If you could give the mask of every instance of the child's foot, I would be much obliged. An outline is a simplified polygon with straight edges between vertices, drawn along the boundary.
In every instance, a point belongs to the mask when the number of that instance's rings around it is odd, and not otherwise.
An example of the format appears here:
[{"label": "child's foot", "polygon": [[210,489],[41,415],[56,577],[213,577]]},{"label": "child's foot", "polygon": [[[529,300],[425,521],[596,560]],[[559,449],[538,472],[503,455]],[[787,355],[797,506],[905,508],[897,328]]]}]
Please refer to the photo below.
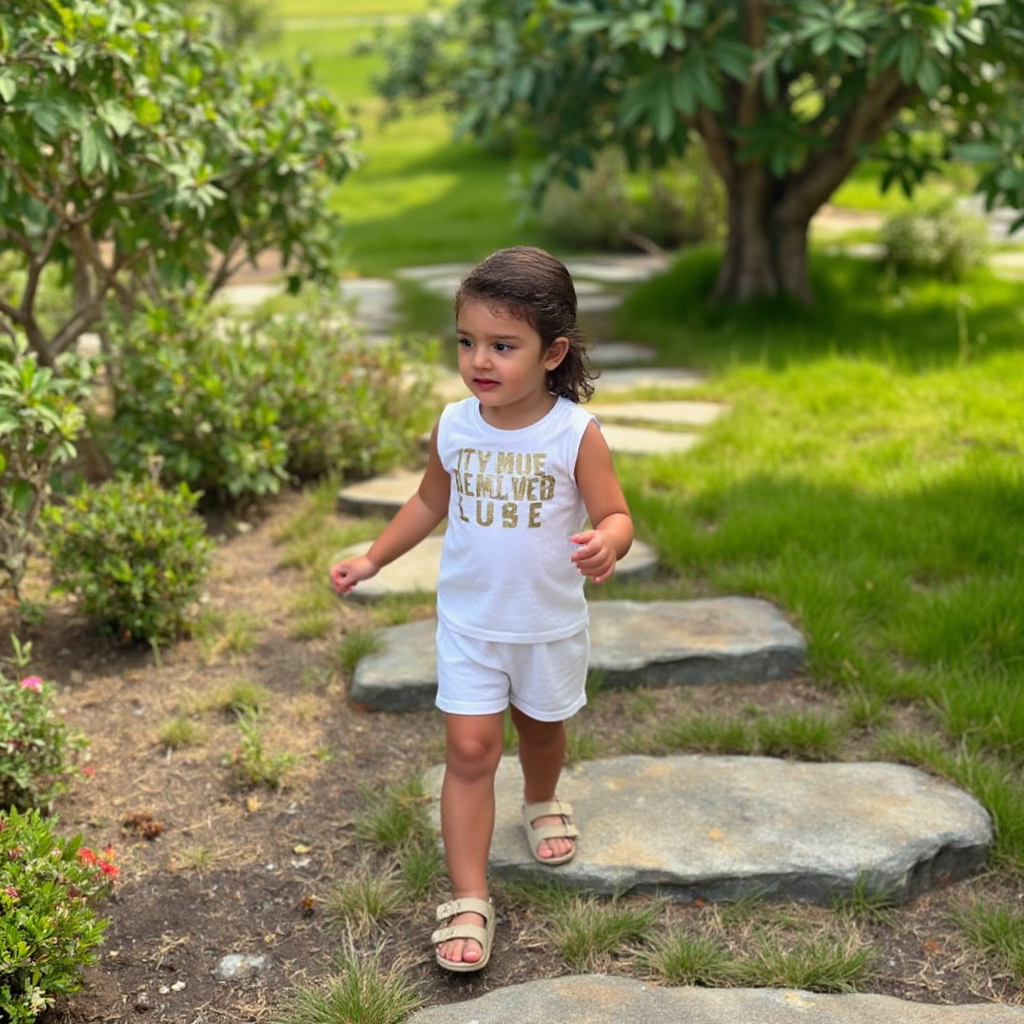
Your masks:
[{"label": "child's foot", "polygon": [[575,841],[579,834],[572,821],[572,808],[568,803],[556,800],[523,805],[523,821],[532,855],[540,862],[555,865],[565,863],[574,856],[576,849]]},{"label": "child's foot", "polygon": [[437,919],[446,923],[433,933],[431,940],[436,946],[436,957],[438,964],[446,969],[457,972],[468,972],[482,969],[488,961],[493,940],[495,917],[493,906],[486,900],[465,896],[437,907]]}]

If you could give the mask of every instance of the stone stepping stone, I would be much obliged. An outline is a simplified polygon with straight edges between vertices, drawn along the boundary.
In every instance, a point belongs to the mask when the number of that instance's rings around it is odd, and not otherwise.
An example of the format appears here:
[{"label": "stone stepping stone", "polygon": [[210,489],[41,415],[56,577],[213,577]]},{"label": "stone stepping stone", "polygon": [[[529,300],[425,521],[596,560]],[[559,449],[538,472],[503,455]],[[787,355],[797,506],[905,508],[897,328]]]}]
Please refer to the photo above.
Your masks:
[{"label": "stone stepping stone", "polygon": [[617,293],[588,293],[578,295],[578,311],[581,316],[607,311],[615,308],[621,304],[624,296]]},{"label": "stone stepping stone", "polygon": [[603,370],[595,383],[596,393],[598,397],[607,392],[620,392],[643,388],[668,388],[675,389],[695,387],[704,381],[699,374],[685,369],[661,367],[648,368],[615,368]]},{"label": "stone stepping stone", "polygon": [[423,474],[422,470],[397,469],[342,488],[338,493],[336,505],[339,512],[351,515],[392,517],[407,501],[416,492]]},{"label": "stone stepping stone", "polygon": [[[399,559],[385,567],[372,579],[361,582],[349,596],[359,600],[374,600],[394,595],[418,592],[435,594],[439,572],[443,537],[433,534]],[[635,541],[630,551],[616,566],[616,576],[633,580],[642,579],[651,575],[657,567],[657,555],[651,547],[639,541]],[[360,555],[369,550],[372,540],[347,547],[339,553],[336,560]]]},{"label": "stone stepping stone", "polygon": [[589,356],[591,364],[598,367],[607,367],[652,361],[656,355],[655,350],[649,347],[626,341],[603,341],[594,344],[589,350]]},{"label": "stone stepping stone", "polygon": [[[993,838],[988,813],[973,796],[914,767],[882,762],[809,763],[764,757],[730,756],[620,757],[581,763],[563,772],[558,794],[572,804],[581,836],[576,858],[557,868],[544,867],[531,857],[520,818],[522,780],[517,758],[503,756],[496,778],[497,817],[490,858],[490,873],[505,880],[536,880],[554,877],[571,888],[608,896],[623,893],[656,894],[681,901],[759,898],[828,904],[837,897],[853,895],[862,884],[899,902],[982,870]],[[443,764],[426,772],[425,784],[437,826]]]},{"label": "stone stepping stone", "polygon": [[689,451],[700,439],[697,434],[680,431],[667,431],[650,428],[602,423],[602,432],[613,455],[648,455],[682,453]]},{"label": "stone stepping stone", "polygon": [[712,423],[729,409],[726,404],[704,401],[656,401],[658,402],[588,403],[587,409],[600,419],[603,425],[619,420],[635,421],[673,426],[703,427]]},{"label": "stone stepping stone", "polygon": [[[774,605],[756,598],[728,597],[689,601],[594,601],[590,603],[591,671],[601,674],[603,685],[611,687],[687,685],[727,682],[760,682],[788,678],[802,668],[806,650],[805,640]],[[436,620],[426,619],[381,630],[381,649],[362,658],[356,666],[350,691],[353,700],[373,709],[391,711],[418,710],[432,707],[438,686],[435,642]]]},{"label": "stone stepping stone", "polygon": [[590,258],[572,259],[565,262],[575,282],[580,279],[600,281],[611,284],[621,284],[640,283],[666,270],[670,264],[670,260],[666,257],[651,255],[638,255],[623,254],[611,256],[598,256]]},{"label": "stone stepping stone", "polygon": [[939,1005],[912,1002],[878,994],[822,994],[790,989],[717,989],[697,987],[663,987],[637,980],[606,975],[582,975],[540,980],[499,988],[473,999],[430,1007],[413,1013],[406,1024],[548,1024],[768,1024],[1024,1024],[1024,1007],[995,1004]]}]

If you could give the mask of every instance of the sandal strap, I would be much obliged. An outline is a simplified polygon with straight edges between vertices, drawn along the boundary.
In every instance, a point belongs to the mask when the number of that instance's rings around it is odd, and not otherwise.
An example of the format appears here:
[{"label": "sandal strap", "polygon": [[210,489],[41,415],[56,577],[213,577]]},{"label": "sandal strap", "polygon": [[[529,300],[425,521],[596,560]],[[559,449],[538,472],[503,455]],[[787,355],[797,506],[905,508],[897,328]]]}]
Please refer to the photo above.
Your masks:
[{"label": "sandal strap", "polygon": [[[473,897],[463,897],[454,899],[439,905],[436,911],[436,917],[438,921],[444,921],[463,913],[475,913],[484,918],[485,922],[489,923],[494,913],[494,907],[490,901]],[[465,927],[477,927],[468,925]]]},{"label": "sandal strap", "polygon": [[461,924],[444,927],[436,930],[431,935],[431,944],[438,945],[453,939],[464,939],[475,940],[484,950],[488,941],[488,932],[486,928],[470,924]]},{"label": "sandal strap", "polygon": [[571,822],[537,827],[531,827],[530,832],[531,837],[535,843],[555,838],[575,839],[579,837],[579,830]]},{"label": "sandal strap", "polygon": [[532,821],[539,817],[557,815],[569,818],[573,816],[572,806],[567,801],[553,800],[534,803],[524,804],[524,816],[529,815],[528,821]]}]

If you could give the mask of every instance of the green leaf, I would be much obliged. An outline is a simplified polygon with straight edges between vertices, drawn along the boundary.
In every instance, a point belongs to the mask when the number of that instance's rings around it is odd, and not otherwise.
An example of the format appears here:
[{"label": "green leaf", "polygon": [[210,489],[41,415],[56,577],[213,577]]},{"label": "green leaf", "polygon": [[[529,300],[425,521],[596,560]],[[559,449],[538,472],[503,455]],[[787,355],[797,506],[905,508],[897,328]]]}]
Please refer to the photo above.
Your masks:
[{"label": "green leaf", "polygon": [[15,98],[18,88],[16,79],[9,75],[0,75],[0,97],[5,103],[9,103]]},{"label": "green leaf", "polygon": [[21,480],[16,480],[11,487],[11,506],[22,516],[27,515],[30,510],[34,494],[33,489],[27,481]]},{"label": "green leaf", "polygon": [[926,96],[932,96],[937,93],[943,82],[942,70],[936,62],[926,55],[919,64],[916,79],[917,85]]},{"label": "green leaf", "polygon": [[900,38],[898,64],[901,77],[906,84],[912,84],[915,80],[918,66],[921,56],[921,42],[916,36],[907,34]]}]

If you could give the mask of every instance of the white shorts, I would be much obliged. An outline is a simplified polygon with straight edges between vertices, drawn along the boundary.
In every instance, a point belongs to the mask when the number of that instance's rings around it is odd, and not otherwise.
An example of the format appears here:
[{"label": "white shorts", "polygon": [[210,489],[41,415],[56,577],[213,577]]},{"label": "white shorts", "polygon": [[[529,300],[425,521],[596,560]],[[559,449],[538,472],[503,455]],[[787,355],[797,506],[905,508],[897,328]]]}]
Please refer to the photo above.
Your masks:
[{"label": "white shorts", "polygon": [[439,620],[437,632],[438,688],[436,704],[444,712],[462,715],[485,715],[503,712],[510,704],[536,721],[553,722],[562,721],[572,716],[586,704],[585,687],[589,657],[589,634],[586,628],[566,639],[539,643],[512,643],[481,640],[456,633]]}]

